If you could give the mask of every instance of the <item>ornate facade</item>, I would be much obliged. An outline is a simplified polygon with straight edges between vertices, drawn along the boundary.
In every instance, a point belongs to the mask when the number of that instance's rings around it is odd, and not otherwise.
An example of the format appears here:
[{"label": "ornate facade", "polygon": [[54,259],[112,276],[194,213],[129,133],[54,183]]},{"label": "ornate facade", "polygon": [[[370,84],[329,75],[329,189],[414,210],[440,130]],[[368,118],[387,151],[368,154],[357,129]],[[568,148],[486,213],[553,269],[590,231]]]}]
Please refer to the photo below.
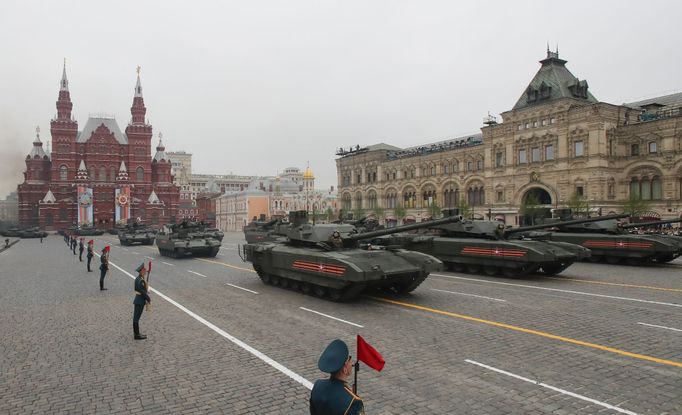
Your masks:
[{"label": "ornate facade", "polygon": [[123,134],[112,117],[90,117],[82,131],[78,131],[78,124],[71,114],[72,107],[65,67],[57,101],[57,116],[51,122],[52,152],[48,155],[43,149],[38,130],[30,153],[26,158],[25,182],[18,185],[19,209],[19,221],[21,225],[36,226],[49,230],[65,228],[75,223],[105,227],[112,227],[115,221],[123,221],[129,218],[139,218],[155,225],[162,225],[174,219],[177,213],[179,190],[173,183],[171,164],[161,140],[161,133],[155,156],[151,156],[152,127],[145,119],[146,109],[143,98],[139,70],[131,110],[132,119]]},{"label": "ornate facade", "polygon": [[381,144],[338,151],[337,170],[341,208],[348,211],[359,209],[370,211],[378,207],[384,211],[388,220],[394,219],[396,205],[406,208],[406,218],[416,220],[429,216],[428,206],[434,203],[440,207],[454,207],[465,201],[475,212],[519,224],[519,207],[531,193],[543,206],[551,208],[564,207],[573,195],[581,196],[594,209],[605,213],[622,211],[624,204],[632,195],[646,200],[653,212],[663,218],[680,217],[682,212],[682,93],[627,104],[615,105],[598,101],[588,90],[588,83],[573,76],[557,53],[548,50],[539,70],[512,109],[501,114],[503,123],[488,117],[479,134],[406,149]]}]

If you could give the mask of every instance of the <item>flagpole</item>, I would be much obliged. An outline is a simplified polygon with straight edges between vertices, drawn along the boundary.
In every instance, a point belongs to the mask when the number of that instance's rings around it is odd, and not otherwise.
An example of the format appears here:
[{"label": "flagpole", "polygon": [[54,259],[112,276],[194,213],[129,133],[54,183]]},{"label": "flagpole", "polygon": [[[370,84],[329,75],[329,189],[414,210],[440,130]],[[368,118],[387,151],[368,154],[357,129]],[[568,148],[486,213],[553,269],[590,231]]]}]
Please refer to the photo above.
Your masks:
[{"label": "flagpole", "polygon": [[359,360],[355,362],[354,369],[354,376],[353,393],[356,394],[357,394],[357,376],[359,369]]}]

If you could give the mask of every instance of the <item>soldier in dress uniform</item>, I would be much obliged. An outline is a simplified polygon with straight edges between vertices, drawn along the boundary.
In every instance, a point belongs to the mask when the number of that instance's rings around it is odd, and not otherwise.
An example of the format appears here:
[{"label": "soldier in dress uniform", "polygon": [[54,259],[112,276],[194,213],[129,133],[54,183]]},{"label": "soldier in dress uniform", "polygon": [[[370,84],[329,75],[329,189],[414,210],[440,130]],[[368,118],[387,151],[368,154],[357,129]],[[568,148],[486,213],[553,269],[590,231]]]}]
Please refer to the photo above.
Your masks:
[{"label": "soldier in dress uniform", "polygon": [[71,243],[71,248],[73,252],[74,255],[76,255],[77,239],[75,236],[72,236]]},{"label": "soldier in dress uniform", "polygon": [[88,272],[92,272],[91,267],[91,261],[94,255],[94,240],[89,240],[87,246],[87,252],[86,256],[87,258],[87,270]]},{"label": "soldier in dress uniform", "polygon": [[104,288],[104,279],[109,269],[109,254],[110,246],[106,245],[102,250],[102,253],[100,258],[101,262],[100,269],[100,278],[99,282],[100,286],[100,290],[107,290],[107,288]]},{"label": "soldier in dress uniform", "polygon": [[148,294],[148,286],[145,277],[147,273],[144,262],[135,269],[138,273],[134,283],[135,297],[133,302],[134,306],[133,322],[134,338],[136,340],[146,339],[147,335],[140,334],[139,327],[139,321],[144,309],[145,305],[150,303],[151,300]]},{"label": "soldier in dress uniform", "polygon": [[79,241],[79,246],[78,244],[79,250],[79,261],[82,262],[82,256],[84,249],[84,239],[82,236]]},{"label": "soldier in dress uniform", "polygon": [[336,339],[330,343],[319,358],[318,366],[321,371],[330,373],[330,378],[317,380],[312,388],[310,399],[310,415],[345,415],[364,414],[364,405],[362,399],[354,393],[346,382],[353,370],[353,363],[346,344],[342,340]]}]

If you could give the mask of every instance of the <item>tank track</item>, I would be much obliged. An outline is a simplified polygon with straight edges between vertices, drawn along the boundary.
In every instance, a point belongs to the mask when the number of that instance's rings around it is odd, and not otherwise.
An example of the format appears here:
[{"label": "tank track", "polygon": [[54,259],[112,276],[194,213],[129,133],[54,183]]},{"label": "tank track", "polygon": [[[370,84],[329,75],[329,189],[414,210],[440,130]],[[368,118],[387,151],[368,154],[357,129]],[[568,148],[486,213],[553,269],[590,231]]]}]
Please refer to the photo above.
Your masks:
[{"label": "tank track", "polygon": [[467,264],[448,262],[445,264],[448,270],[472,274],[476,274],[490,276],[496,276],[501,275],[508,278],[520,278],[537,272],[541,268],[541,264],[527,264],[518,268],[506,268],[494,266],[487,266],[476,264]]},{"label": "tank track", "polygon": [[273,286],[284,289],[287,289],[316,297],[330,300],[334,302],[346,302],[352,300],[361,294],[367,286],[363,283],[356,283],[348,286],[342,289],[334,289],[314,284],[273,275],[265,273],[261,267],[254,265],[254,269],[257,273],[264,284]]}]

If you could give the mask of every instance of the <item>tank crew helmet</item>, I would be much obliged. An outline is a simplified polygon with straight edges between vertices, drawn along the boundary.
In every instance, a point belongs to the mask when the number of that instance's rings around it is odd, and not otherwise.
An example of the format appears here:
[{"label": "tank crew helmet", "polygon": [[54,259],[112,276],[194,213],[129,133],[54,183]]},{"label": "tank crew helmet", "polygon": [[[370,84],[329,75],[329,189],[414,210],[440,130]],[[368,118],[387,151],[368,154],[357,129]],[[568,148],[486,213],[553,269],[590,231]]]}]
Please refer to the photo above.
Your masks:
[{"label": "tank crew helmet", "polygon": [[136,272],[141,273],[142,271],[143,270],[147,271],[146,270],[144,262],[143,262],[136,268]]},{"label": "tank crew helmet", "polygon": [[338,230],[334,230],[332,234],[333,237],[336,238],[340,238],[340,232]]},{"label": "tank crew helmet", "polygon": [[344,365],[350,357],[348,347],[342,340],[336,339],[331,342],[326,348],[321,355],[318,362],[318,368],[322,371],[328,373],[335,373],[342,369]]}]

